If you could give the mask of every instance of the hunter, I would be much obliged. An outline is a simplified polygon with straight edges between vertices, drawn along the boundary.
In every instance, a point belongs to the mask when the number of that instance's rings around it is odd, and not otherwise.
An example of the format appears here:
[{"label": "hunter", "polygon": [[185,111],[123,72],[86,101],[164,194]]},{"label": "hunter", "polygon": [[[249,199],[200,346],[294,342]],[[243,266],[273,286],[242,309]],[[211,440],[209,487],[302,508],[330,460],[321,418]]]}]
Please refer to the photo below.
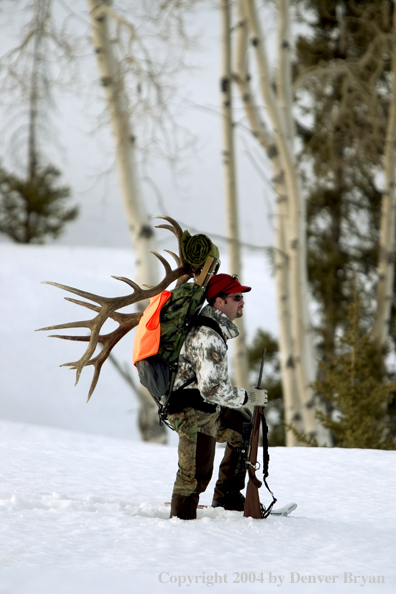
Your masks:
[{"label": "hunter", "polygon": [[210,319],[205,325],[194,327],[189,332],[181,350],[178,369],[171,398],[168,420],[179,435],[178,458],[178,470],[173,490],[171,505],[171,516],[186,520],[195,518],[200,493],[205,491],[212,477],[216,443],[227,443],[221,464],[211,506],[232,510],[243,511],[245,498],[241,492],[245,485],[245,476],[236,476],[236,467],[243,423],[250,422],[252,412],[244,405],[266,406],[268,399],[267,390],[254,388],[247,392],[242,388],[232,386],[228,375],[227,352],[227,341],[239,335],[239,331],[233,321],[243,315],[244,293],[249,292],[251,287],[241,285],[236,276],[219,274],[212,276],[207,286],[206,298],[208,303],[199,314]]}]

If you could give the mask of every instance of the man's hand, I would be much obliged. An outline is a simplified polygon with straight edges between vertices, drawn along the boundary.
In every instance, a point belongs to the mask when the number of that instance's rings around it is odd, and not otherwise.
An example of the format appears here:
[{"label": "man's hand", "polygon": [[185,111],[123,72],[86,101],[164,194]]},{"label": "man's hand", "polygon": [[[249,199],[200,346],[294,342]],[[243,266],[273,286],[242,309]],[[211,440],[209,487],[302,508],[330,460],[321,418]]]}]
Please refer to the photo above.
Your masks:
[{"label": "man's hand", "polygon": [[259,406],[263,407],[267,406],[268,402],[268,394],[266,390],[264,389],[259,389],[255,387],[254,387],[249,390],[247,394],[248,396],[248,404],[251,404],[255,406]]}]

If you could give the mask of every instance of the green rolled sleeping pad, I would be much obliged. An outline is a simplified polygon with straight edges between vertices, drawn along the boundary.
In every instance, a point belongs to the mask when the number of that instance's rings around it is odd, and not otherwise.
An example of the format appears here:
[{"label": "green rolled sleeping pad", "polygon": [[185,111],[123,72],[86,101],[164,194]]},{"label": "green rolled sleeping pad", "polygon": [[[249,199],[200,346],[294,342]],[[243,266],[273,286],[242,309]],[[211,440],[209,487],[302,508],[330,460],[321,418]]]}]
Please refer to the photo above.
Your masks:
[{"label": "green rolled sleeping pad", "polygon": [[207,258],[210,256],[214,258],[219,258],[219,248],[212,242],[208,236],[201,234],[191,235],[186,229],[181,238],[181,247],[182,253],[186,261],[194,267],[198,268],[203,266]]}]

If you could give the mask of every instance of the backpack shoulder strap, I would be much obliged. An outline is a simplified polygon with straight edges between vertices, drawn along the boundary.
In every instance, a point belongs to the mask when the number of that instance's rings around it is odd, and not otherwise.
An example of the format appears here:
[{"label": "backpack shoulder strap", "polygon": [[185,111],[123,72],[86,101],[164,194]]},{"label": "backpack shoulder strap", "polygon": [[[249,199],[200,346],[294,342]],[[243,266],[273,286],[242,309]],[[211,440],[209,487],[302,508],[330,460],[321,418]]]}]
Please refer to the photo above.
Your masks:
[{"label": "backpack shoulder strap", "polygon": [[[189,325],[189,328],[204,326],[209,327],[217,333],[224,342],[227,350],[228,346],[226,340],[222,332],[219,324],[211,318],[202,315],[196,314],[192,319]],[[173,384],[176,376],[176,372],[172,370],[170,385],[166,396],[166,400],[163,405],[162,412],[159,417],[164,421],[168,412],[168,407],[173,394]],[[177,391],[180,395],[181,391],[188,386],[197,381],[195,374],[194,376],[185,382]],[[184,403],[183,406],[191,406],[191,403],[189,404]],[[181,405],[179,401],[179,406]]]},{"label": "backpack shoulder strap", "polygon": [[224,342],[227,348],[227,342],[222,332],[219,324],[213,319],[206,316],[200,315],[195,315],[190,326],[195,327],[205,326],[209,327],[217,333]]}]

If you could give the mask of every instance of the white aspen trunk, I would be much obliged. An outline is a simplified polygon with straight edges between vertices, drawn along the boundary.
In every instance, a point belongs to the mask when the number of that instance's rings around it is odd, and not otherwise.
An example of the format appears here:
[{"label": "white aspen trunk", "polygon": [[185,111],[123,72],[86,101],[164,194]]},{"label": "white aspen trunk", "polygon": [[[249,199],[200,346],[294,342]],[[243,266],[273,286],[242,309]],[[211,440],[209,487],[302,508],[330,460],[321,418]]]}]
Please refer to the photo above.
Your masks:
[{"label": "white aspen trunk", "polygon": [[[301,407],[296,379],[291,326],[289,264],[286,248],[285,229],[287,197],[283,173],[276,144],[272,136],[259,116],[258,110],[252,99],[252,92],[250,86],[250,79],[247,69],[247,48],[248,36],[247,25],[243,8],[243,0],[238,0],[238,25],[236,42],[235,79],[241,95],[251,131],[267,155],[273,171],[273,183],[276,195],[274,267],[277,298],[277,308],[279,331],[279,345],[285,421],[287,425],[293,424],[298,430],[302,430],[301,421]],[[286,431],[286,446],[290,447],[298,445],[297,437],[290,431]]]},{"label": "white aspen trunk", "polygon": [[[291,51],[290,4],[290,0],[279,0],[278,21],[278,58],[277,81],[277,95],[279,100],[281,113],[285,124],[289,149],[294,155],[295,131],[295,124],[292,111],[293,99]],[[317,378],[317,367],[314,349],[311,325],[309,321],[308,298],[307,253],[306,238],[307,234],[306,227],[307,216],[306,211],[306,203],[299,185],[301,216],[299,234],[301,238],[300,254],[302,270],[305,274],[305,282],[307,297],[302,303],[304,310],[300,322],[300,332],[304,338],[306,355],[304,363],[306,367],[306,375],[311,385]],[[330,432],[317,422],[317,432],[316,436],[320,444],[331,446],[332,442]],[[316,407],[325,412],[322,404],[316,401]]]},{"label": "white aspen trunk", "polygon": [[[221,0],[220,4],[222,35],[222,62],[221,85],[222,121],[223,129],[223,158],[227,221],[227,234],[229,238],[229,268],[230,274],[236,274],[241,280],[241,269],[237,204],[237,190],[235,160],[233,114],[231,65],[230,16],[230,5],[229,0]],[[248,389],[248,364],[246,346],[246,338],[243,317],[236,321],[240,334],[233,342],[233,366],[236,385]]]},{"label": "white aspen trunk", "polygon": [[[278,50],[277,87],[277,98],[279,102],[280,115],[284,123],[285,133],[285,139],[292,158],[294,154],[295,130],[295,125],[292,112],[293,98],[291,60],[290,56],[291,48],[290,11],[289,0],[278,0],[278,29],[277,42]],[[300,327],[298,331],[305,343],[304,351],[306,356],[302,364],[306,366],[305,374],[310,384],[315,380],[316,374],[315,360],[312,345],[312,341],[308,335],[308,325],[304,326],[304,320],[308,321],[307,299],[303,299],[301,304],[304,309],[298,323]],[[285,419],[288,424],[292,423],[297,430],[305,429],[298,424],[301,419],[306,422],[307,414],[304,415],[304,407],[307,399],[312,397],[310,391],[308,395],[301,381],[295,378],[295,390],[299,386],[298,404],[293,403],[287,411],[285,402]],[[278,203],[277,213],[279,219],[283,220],[283,226],[278,232],[278,250],[284,250],[289,258],[287,236],[288,230],[286,221],[288,214],[287,187],[284,188],[285,198],[282,203]],[[300,223],[297,233],[301,240],[299,247],[300,253],[300,265],[306,269],[306,232],[305,225],[306,217],[305,202],[299,190],[299,201],[301,210]],[[291,296],[292,285],[291,280],[293,271],[289,271],[288,278],[281,280],[282,300],[284,300],[286,291]],[[289,430],[287,436],[287,445],[299,445],[298,438]],[[297,352],[294,357],[289,359],[287,364],[294,366]],[[316,423],[316,435],[321,432],[320,424]],[[294,342],[296,346],[300,342],[295,338]],[[308,281],[306,277],[306,285],[308,288]],[[290,331],[293,335],[293,327]]]},{"label": "white aspen trunk", "polygon": [[[304,355],[303,364],[306,378],[311,385],[315,379],[317,371],[316,367],[309,322],[308,305],[307,251],[306,246],[306,207],[296,170],[294,154],[295,126],[292,113],[293,97],[292,85],[290,11],[290,0],[279,0],[278,5],[278,57],[277,80],[277,97],[280,108],[280,116],[284,123],[285,139],[294,171],[291,176],[291,183],[297,187],[294,199],[298,204],[298,221],[295,221],[295,227],[292,231],[291,242],[297,237],[298,245],[298,252],[296,266],[292,268],[291,274],[305,275],[300,279],[301,297],[299,311],[298,328],[294,334],[300,336],[300,340],[296,339],[296,344],[301,345]],[[303,403],[308,395],[305,390],[301,395]]]},{"label": "white aspen trunk", "polygon": [[[313,372],[315,367],[313,357],[313,349],[309,346],[312,339],[309,322],[307,304],[309,296],[306,263],[305,211],[294,159],[287,136],[287,129],[282,117],[277,98],[272,89],[271,80],[264,40],[254,0],[245,0],[244,5],[251,37],[251,42],[255,52],[260,78],[260,85],[262,96],[267,107],[269,116],[272,122],[276,141],[285,176],[288,200],[287,243],[287,251],[290,261],[290,282],[292,327],[294,347],[298,355],[295,359],[299,391],[302,397],[302,413],[304,429],[309,435],[318,437],[319,424],[315,417],[314,397],[311,384],[314,379]],[[283,10],[288,6],[284,3]]]},{"label": "white aspen trunk", "polygon": [[385,190],[382,197],[380,232],[380,251],[378,269],[377,302],[377,309],[374,327],[374,334],[377,340],[382,344],[386,342],[389,336],[390,328],[391,309],[394,299],[393,289],[396,257],[396,6],[393,5],[393,45],[391,54],[392,66],[392,93],[389,111],[387,133],[385,147],[385,161],[384,165],[385,179]]},{"label": "white aspen trunk", "polygon": [[[146,212],[140,188],[135,148],[135,139],[130,121],[128,110],[128,102],[124,88],[122,75],[118,66],[110,38],[108,20],[106,9],[111,4],[111,0],[88,0],[91,23],[92,41],[95,51],[102,84],[104,88],[115,146],[116,161],[124,210],[130,234],[135,256],[135,274],[137,283],[141,286],[145,285],[154,286],[158,280],[158,276],[156,259],[148,250],[156,251],[154,231]],[[140,387],[139,416],[141,433],[143,440],[163,443],[167,441],[165,426],[158,427],[158,413],[157,408],[151,396],[145,388]],[[145,306],[145,302],[137,304],[142,310]]]},{"label": "white aspen trunk", "polygon": [[285,129],[291,152],[294,148],[295,132],[295,126],[292,114],[292,108],[293,98],[291,69],[290,50],[290,13],[289,0],[279,0],[278,5],[279,6],[278,15],[279,22],[278,27],[278,40],[277,38],[278,54],[277,85],[277,96],[279,101],[281,116],[285,124]]},{"label": "white aspen trunk", "polygon": [[155,240],[154,231],[145,209],[141,193],[138,175],[135,147],[135,138],[130,121],[128,110],[128,102],[124,89],[122,75],[118,66],[110,39],[108,21],[106,10],[110,3],[108,0],[87,0],[90,12],[92,37],[102,84],[104,88],[115,145],[116,160],[121,192],[125,214],[135,254],[135,273],[138,284],[155,285],[158,279],[156,260],[147,250],[155,250]]},{"label": "white aspen trunk", "polygon": [[[279,331],[279,338],[281,361],[282,384],[284,399],[284,417],[286,426],[293,426],[299,431],[304,430],[302,406],[298,390],[298,380],[296,373],[295,357],[293,353],[293,342],[290,324],[290,277],[288,267],[288,256],[286,252],[286,244],[285,229],[282,223],[284,215],[283,197],[277,198],[276,213],[275,244],[275,255],[274,259],[277,296],[277,304]],[[290,430],[286,430],[286,447],[299,446],[299,441],[294,433]]]}]

